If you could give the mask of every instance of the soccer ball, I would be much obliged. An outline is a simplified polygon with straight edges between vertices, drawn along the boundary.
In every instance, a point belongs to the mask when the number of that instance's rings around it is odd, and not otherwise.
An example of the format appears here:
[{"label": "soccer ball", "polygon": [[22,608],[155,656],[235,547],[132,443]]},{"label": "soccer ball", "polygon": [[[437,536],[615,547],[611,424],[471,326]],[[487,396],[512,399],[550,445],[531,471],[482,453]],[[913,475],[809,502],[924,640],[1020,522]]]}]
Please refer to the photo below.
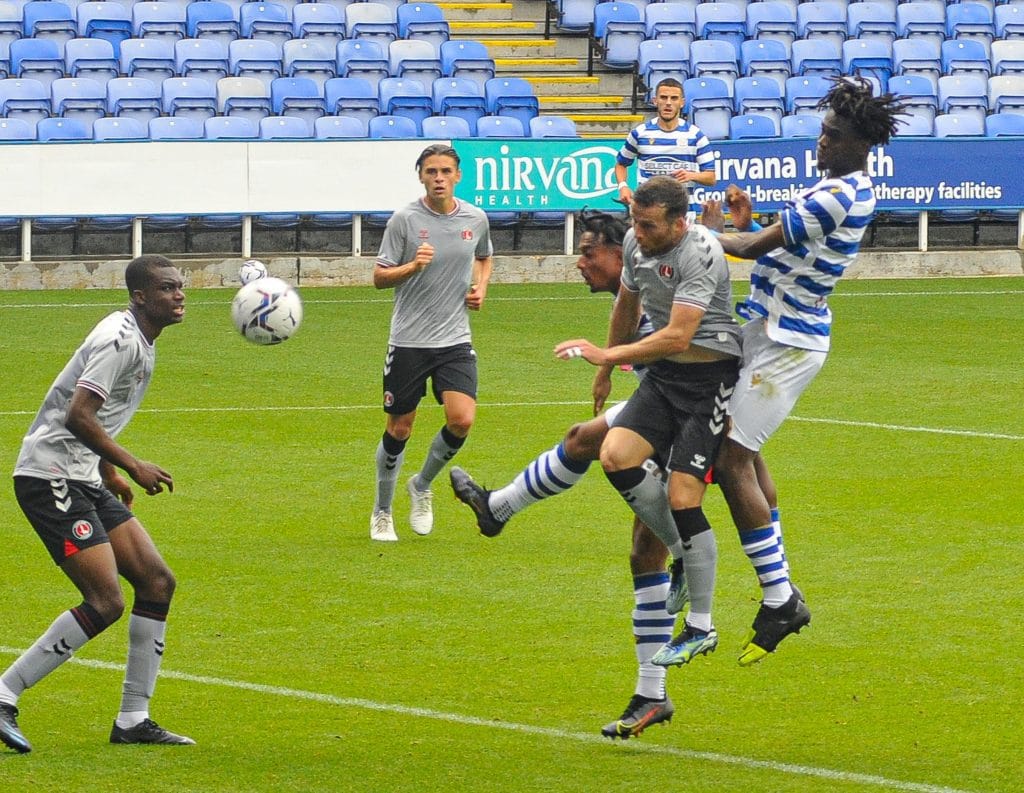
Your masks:
[{"label": "soccer ball", "polygon": [[249,282],[237,292],[232,302],[231,311],[234,325],[248,341],[261,345],[277,344],[290,338],[297,330],[302,320],[303,312],[301,300],[296,290],[283,280],[268,276]]},{"label": "soccer ball", "polygon": [[267,277],[268,273],[266,266],[263,262],[255,259],[249,259],[242,264],[238,273],[241,283],[245,285],[255,280]]}]

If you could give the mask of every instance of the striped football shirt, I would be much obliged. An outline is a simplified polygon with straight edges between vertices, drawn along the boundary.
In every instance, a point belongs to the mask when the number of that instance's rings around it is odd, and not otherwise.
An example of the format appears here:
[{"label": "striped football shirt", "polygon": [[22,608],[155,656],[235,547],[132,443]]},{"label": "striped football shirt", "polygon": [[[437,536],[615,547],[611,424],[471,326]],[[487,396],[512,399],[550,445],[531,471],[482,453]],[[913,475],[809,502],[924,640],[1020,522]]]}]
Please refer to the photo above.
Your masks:
[{"label": "striped football shirt", "polygon": [[636,127],[628,133],[617,157],[617,163],[626,167],[637,161],[638,185],[657,175],[670,175],[678,170],[699,171],[714,171],[714,155],[707,137],[698,127],[680,119],[679,124],[675,130],[667,132],[658,127],[657,120],[652,119]]}]

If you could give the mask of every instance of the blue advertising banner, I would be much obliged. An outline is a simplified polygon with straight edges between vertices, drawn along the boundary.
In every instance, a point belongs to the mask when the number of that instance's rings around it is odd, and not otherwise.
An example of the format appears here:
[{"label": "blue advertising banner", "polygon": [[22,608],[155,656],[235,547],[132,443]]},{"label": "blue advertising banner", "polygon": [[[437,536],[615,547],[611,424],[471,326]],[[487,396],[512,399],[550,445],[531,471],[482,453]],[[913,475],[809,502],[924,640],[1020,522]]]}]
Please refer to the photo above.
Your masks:
[{"label": "blue advertising banner", "polygon": [[[454,142],[462,160],[462,180],[455,191],[458,197],[490,211],[577,211],[584,206],[609,210],[623,209],[613,199],[618,196],[613,165],[622,140],[588,139],[462,139]],[[970,138],[942,139],[895,138],[887,145],[873,149],[867,166],[874,182],[878,210],[997,209],[1024,209],[1024,180],[1018,172],[1024,158],[1024,138]],[[712,188],[695,186],[692,199],[698,203],[711,198],[722,199],[726,186],[734,182],[749,192],[758,211],[773,211],[821,178],[816,166],[816,142],[815,138],[715,141],[717,185]],[[629,173],[635,180],[635,167]]]}]

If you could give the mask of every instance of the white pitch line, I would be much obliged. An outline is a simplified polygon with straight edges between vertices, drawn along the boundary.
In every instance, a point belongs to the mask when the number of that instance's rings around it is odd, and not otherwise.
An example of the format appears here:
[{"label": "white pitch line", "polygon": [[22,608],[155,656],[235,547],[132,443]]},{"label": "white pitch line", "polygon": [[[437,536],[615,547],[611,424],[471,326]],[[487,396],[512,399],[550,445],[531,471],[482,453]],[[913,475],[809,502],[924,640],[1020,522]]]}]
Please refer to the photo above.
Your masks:
[{"label": "white pitch line", "polygon": [[[428,719],[467,726],[482,727],[581,743],[608,746],[610,740],[599,735],[463,715],[430,709],[349,697],[341,697],[325,693],[216,677],[164,670],[158,675],[162,678],[205,685],[222,687],[293,699]],[[765,770],[789,775],[868,785],[885,789],[918,793],[971,793],[965,790],[923,783],[909,782],[880,776],[774,761],[646,743],[636,741],[629,744],[629,750],[750,769]],[[124,664],[74,657],[69,662],[92,668],[123,672]],[[0,653],[19,655],[24,651],[0,645]]]},{"label": "white pitch line", "polygon": [[[1024,435],[1018,434],[902,425],[874,422],[812,417],[790,416],[788,420],[799,422],[815,423],[892,431],[932,434],[1014,441],[1024,441]],[[347,412],[379,410],[380,404],[363,405],[296,406],[261,406],[203,407],[147,408],[139,409],[138,414],[231,413],[240,412]],[[540,401],[536,402],[478,402],[478,408],[534,408],[538,407],[591,406],[590,401]],[[0,417],[34,416],[37,411],[19,410],[0,411]],[[423,405],[424,408],[440,408],[435,405]]]}]

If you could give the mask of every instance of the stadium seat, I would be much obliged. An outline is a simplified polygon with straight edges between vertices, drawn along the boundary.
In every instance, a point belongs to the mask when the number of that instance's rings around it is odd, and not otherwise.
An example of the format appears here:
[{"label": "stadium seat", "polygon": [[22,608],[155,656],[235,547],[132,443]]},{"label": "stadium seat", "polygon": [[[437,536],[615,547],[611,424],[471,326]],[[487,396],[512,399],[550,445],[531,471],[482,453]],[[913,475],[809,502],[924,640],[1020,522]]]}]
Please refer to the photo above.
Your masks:
[{"label": "stadium seat", "polygon": [[955,113],[961,115],[974,115],[981,125],[989,111],[988,90],[988,82],[979,75],[946,75],[938,80],[938,111],[944,114]]},{"label": "stadium seat", "polygon": [[108,2],[104,0],[89,0],[79,4],[76,9],[77,35],[81,37],[101,38],[110,41],[114,49],[115,55],[119,56],[121,42],[132,36],[132,19],[127,7],[117,2]]},{"label": "stadium seat", "polygon": [[518,118],[507,116],[489,115],[481,118],[478,122],[476,137],[485,138],[521,138],[525,136],[525,129]]},{"label": "stadium seat", "polygon": [[716,77],[694,77],[686,80],[683,85],[683,92],[686,98],[686,106],[691,122],[700,128],[709,139],[726,139],[729,135],[729,120],[733,114],[733,100],[730,85]]},{"label": "stadium seat", "polygon": [[54,116],[79,119],[91,126],[94,121],[105,116],[106,108],[106,94],[104,85],[97,81],[89,78],[69,78],[55,79],[50,87],[51,97],[51,109]]},{"label": "stadium seat", "polygon": [[731,91],[732,86],[739,74],[739,65],[736,51],[730,42],[717,40],[702,40],[698,39],[693,42],[690,47],[691,71],[692,79],[705,77],[719,79],[726,83]]},{"label": "stadium seat", "polygon": [[796,8],[787,3],[776,0],[764,0],[764,2],[755,2],[747,6],[746,19],[746,38],[750,40],[775,40],[789,47],[797,37],[797,29]]},{"label": "stadium seat", "polygon": [[33,0],[23,5],[24,36],[39,39],[52,39],[62,44],[73,38],[77,37],[77,22],[68,4],[54,0]]},{"label": "stadium seat", "polygon": [[226,116],[236,116],[248,119],[252,124],[253,130],[257,129],[259,120],[271,114],[270,94],[269,86],[259,79],[252,77],[229,77],[218,80],[216,93],[218,112]]},{"label": "stadium seat", "polygon": [[480,85],[481,89],[485,87],[486,81],[495,77],[495,62],[484,45],[478,41],[470,40],[451,40],[442,45],[440,51],[443,75],[449,77],[462,77],[473,79]]},{"label": "stadium seat", "polygon": [[868,37],[870,38],[849,39],[842,44],[843,67],[843,73],[849,75],[857,75],[874,77],[882,85],[886,84],[893,73],[892,52],[892,44],[882,37]]},{"label": "stadium seat", "polygon": [[634,69],[638,59],[638,49],[641,42],[645,40],[645,27],[638,7],[628,2],[618,2],[611,0],[607,2],[599,2],[595,8],[593,38],[599,44],[600,62],[608,68],[617,69]]},{"label": "stadium seat", "polygon": [[890,78],[887,84],[887,90],[897,96],[904,105],[904,109],[913,115],[920,116],[925,119],[931,124],[938,111],[938,104],[937,89],[928,78],[921,75],[898,75]]},{"label": "stadium seat", "polygon": [[203,125],[193,118],[183,117],[161,117],[150,120],[148,127],[150,140],[176,140],[199,139],[203,137]]},{"label": "stadium seat", "polygon": [[198,39],[214,39],[220,42],[226,51],[231,43],[240,36],[240,27],[238,19],[231,6],[218,0],[203,0],[199,2],[190,2],[186,7],[186,25],[188,37]]},{"label": "stadium seat", "polygon": [[87,124],[81,120],[72,118],[49,117],[39,121],[36,128],[36,139],[41,142],[54,141],[79,141],[92,139],[91,123]]},{"label": "stadium seat", "polygon": [[947,31],[947,37],[960,40],[971,39],[979,41],[985,48],[987,53],[995,36],[995,28],[993,12],[990,6],[981,2],[961,2],[948,5],[946,15]]},{"label": "stadium seat", "polygon": [[799,37],[805,39],[825,39],[831,42],[837,51],[841,49],[842,42],[846,40],[848,31],[845,5],[838,2],[802,2],[797,7],[797,25]]},{"label": "stadium seat", "polygon": [[135,38],[168,38],[172,43],[186,37],[186,6],[171,0],[140,0],[131,6],[132,34]]},{"label": "stadium seat", "polygon": [[991,62],[984,45],[978,41],[967,39],[950,39],[943,42],[941,46],[942,69],[945,75],[976,74],[988,78],[991,73]]},{"label": "stadium seat", "polygon": [[899,39],[893,44],[893,75],[918,76],[926,77],[932,84],[933,88],[937,88],[937,79],[942,76],[941,53],[941,45],[926,37]]},{"label": "stadium seat", "polygon": [[65,64],[61,46],[56,40],[24,38],[12,42],[9,49],[11,77],[37,80],[47,87],[55,80],[65,75]]},{"label": "stadium seat", "polygon": [[319,2],[304,2],[296,5],[292,10],[293,37],[297,39],[308,39],[321,42],[328,45],[332,52],[336,52],[337,43],[346,37],[346,32],[344,18],[339,10],[334,6]]},{"label": "stadium seat", "polygon": [[231,76],[255,79],[265,84],[269,97],[269,87],[272,80],[282,76],[283,68],[280,51],[274,42],[261,39],[239,39],[230,43],[228,51],[229,61],[229,69]]},{"label": "stadium seat", "polygon": [[567,32],[584,33],[589,32],[592,26],[596,7],[598,0],[557,0],[557,13],[555,25],[559,30]]},{"label": "stadium seat", "polygon": [[991,46],[992,75],[1011,74],[1024,74],[1024,39],[994,40]]},{"label": "stadium seat", "polygon": [[166,38],[154,38],[150,39],[127,39],[120,44],[121,73],[125,76],[146,78],[158,83],[177,74],[173,41]]},{"label": "stadium seat", "polygon": [[788,138],[817,138],[821,133],[822,120],[817,116],[805,114],[787,115],[782,118],[781,129],[781,136]]},{"label": "stadium seat", "polygon": [[364,136],[367,132],[369,119],[380,114],[379,98],[376,91],[367,79],[356,77],[339,77],[326,81],[325,86],[325,111],[329,116],[340,115],[349,116],[360,123]]},{"label": "stadium seat", "polygon": [[882,3],[874,2],[856,2],[850,4],[847,9],[847,29],[849,38],[858,38],[862,39],[878,37],[885,39],[890,46],[897,37],[897,28],[895,8]]},{"label": "stadium seat", "polygon": [[[745,12],[738,6],[728,2],[702,2],[695,7],[696,40],[728,42],[732,47],[734,57],[738,56],[740,44],[746,37],[746,25]],[[695,67],[695,77],[699,75]]]},{"label": "stadium seat", "polygon": [[183,78],[196,78],[206,80],[215,91],[216,83],[219,79],[229,76],[228,47],[221,41],[213,38],[205,39],[186,38],[174,43],[176,73]]},{"label": "stadium seat", "polygon": [[0,80],[0,115],[7,118],[16,118],[24,121],[32,126],[34,135],[35,124],[42,119],[50,116],[51,106],[49,89],[38,80],[28,79],[8,78]]},{"label": "stadium seat", "polygon": [[299,140],[311,138],[312,130],[303,119],[292,116],[269,116],[260,120],[258,136],[262,140],[286,139]]},{"label": "stadium seat", "polygon": [[204,138],[208,140],[227,139],[237,138],[242,139],[256,138],[258,134],[258,127],[251,119],[238,116],[216,116],[204,121]]},{"label": "stadium seat", "polygon": [[146,123],[153,118],[161,115],[161,103],[160,90],[156,83],[145,78],[121,77],[110,80],[106,85],[107,115],[137,118],[141,122]]},{"label": "stadium seat", "polygon": [[651,3],[647,4],[644,10],[645,29],[647,39],[674,39],[678,38],[688,45],[697,38],[695,12],[696,4],[695,0],[691,3],[669,2]]},{"label": "stadium seat", "polygon": [[975,115],[954,112],[937,116],[934,123],[935,137],[984,136],[984,122]]},{"label": "stadium seat", "polygon": [[816,109],[817,104],[827,93],[831,89],[831,84],[828,79],[819,75],[793,76],[787,80],[785,94],[787,112],[791,114],[810,114],[823,118],[825,111]]},{"label": "stadium seat", "polygon": [[35,140],[35,124],[20,118],[0,118],[0,140],[11,141],[28,141]]},{"label": "stadium seat", "polygon": [[381,80],[378,86],[378,95],[381,113],[385,115],[406,117],[413,121],[418,135],[421,129],[422,120],[433,113],[433,100],[423,83],[417,80],[389,77]]},{"label": "stadium seat", "polygon": [[689,77],[689,44],[685,38],[666,38],[664,39],[648,39],[641,43],[638,52],[637,73],[646,89],[645,98],[650,101],[653,90],[662,79],[669,78],[677,79],[681,83]]},{"label": "stadium seat", "polygon": [[1024,7],[1016,3],[1007,3],[995,6],[994,21],[997,38],[1008,40],[1016,39],[1024,37]]},{"label": "stadium seat", "polygon": [[794,76],[838,76],[842,74],[843,66],[842,62],[841,49],[836,49],[831,41],[823,38],[795,40],[792,50],[792,68]]},{"label": "stadium seat", "polygon": [[428,41],[438,53],[442,44],[450,39],[450,27],[443,15],[441,8],[434,3],[413,1],[404,3],[398,6],[396,13],[396,19],[398,26],[400,39],[411,39]]},{"label": "stadium seat", "polygon": [[460,117],[466,121],[471,135],[475,135],[477,120],[487,113],[485,97],[476,82],[467,78],[446,78],[435,79],[432,85],[433,107],[434,114],[442,116]]},{"label": "stadium seat", "polygon": [[934,44],[937,49],[946,38],[946,28],[945,3],[940,4],[932,2],[913,1],[900,3],[896,9],[897,34],[900,39],[916,41],[924,40]]},{"label": "stadium seat", "polygon": [[773,124],[773,135],[778,135],[781,127],[781,120],[785,112],[783,95],[777,82],[771,78],[757,77],[741,77],[734,83],[734,111],[736,115],[747,114],[754,114],[769,118]]},{"label": "stadium seat", "polygon": [[432,84],[434,80],[441,78],[443,73],[440,58],[429,42],[420,40],[403,40],[399,39],[390,45],[388,55],[390,76],[417,80],[426,85]]},{"label": "stadium seat", "polygon": [[529,138],[546,138],[550,137],[569,138],[578,138],[579,134],[574,121],[567,117],[559,115],[540,115],[530,120],[529,129]]},{"label": "stadium seat", "polygon": [[1001,113],[1005,112],[1024,113],[1024,75],[1016,74],[1007,74],[990,77],[988,81],[988,89],[987,93],[989,110],[993,113]]},{"label": "stadium seat", "polygon": [[416,124],[412,119],[404,116],[381,115],[370,119],[368,126],[368,138],[373,139],[406,138],[414,138],[419,137]]},{"label": "stadium seat", "polygon": [[21,38],[23,33],[23,25],[21,7],[12,2],[0,2],[0,79],[9,75],[9,47],[12,42]]},{"label": "stadium seat", "polygon": [[898,125],[894,134],[899,137],[910,136],[926,136],[930,137],[934,135],[934,123],[922,115],[902,115],[898,117]]},{"label": "stadium seat", "polygon": [[216,84],[202,78],[190,78],[177,77],[164,80],[161,85],[162,109],[165,114],[180,117],[194,118],[200,125],[207,119],[217,114]]},{"label": "stadium seat", "polygon": [[314,126],[314,136],[318,139],[361,138],[367,137],[368,132],[367,125],[350,116],[332,116],[323,116],[316,120]]},{"label": "stadium seat", "polygon": [[422,137],[429,139],[445,139],[468,138],[473,136],[468,123],[465,118],[457,116],[435,116],[424,118],[422,125]]},{"label": "stadium seat", "polygon": [[336,48],[328,42],[314,39],[295,39],[285,42],[283,50],[283,77],[302,77],[312,80],[316,85],[323,96],[323,87],[326,81],[335,77],[337,68]]},{"label": "stadium seat", "polygon": [[271,106],[273,115],[300,118],[306,125],[308,135],[312,135],[316,118],[326,115],[325,108],[325,101],[318,86],[313,80],[303,77],[281,77],[271,82]]},{"label": "stadium seat", "polygon": [[398,28],[395,15],[387,5],[377,2],[355,2],[345,8],[345,23],[348,37],[375,41],[385,49],[392,42],[398,39]]},{"label": "stadium seat", "polygon": [[522,78],[508,77],[492,78],[485,83],[485,97],[488,114],[516,117],[524,128],[528,128],[529,120],[539,114],[539,103],[534,93],[532,85]]},{"label": "stadium seat", "polygon": [[773,138],[778,136],[779,132],[776,126],[775,120],[766,116],[757,114],[741,114],[731,117],[730,122],[730,139],[765,138]]},{"label": "stadium seat", "polygon": [[242,37],[272,42],[280,53],[284,43],[292,38],[292,24],[286,8],[280,4],[268,2],[244,2],[240,8],[240,28]]},{"label": "stadium seat", "polygon": [[110,42],[102,39],[76,38],[65,42],[65,66],[68,76],[94,79],[102,84],[120,75],[120,67]]},{"label": "stadium seat", "polygon": [[93,121],[93,139],[97,141],[132,140],[145,140],[148,136],[148,131],[145,125],[137,119],[129,118],[104,117]]},{"label": "stadium seat", "polygon": [[741,46],[741,68],[742,76],[771,78],[779,84],[780,90],[784,90],[785,80],[792,76],[791,55],[791,48],[784,45],[781,41],[770,39],[752,39],[744,42]]},{"label": "stadium seat", "polygon": [[375,93],[381,79],[390,76],[390,70],[388,61],[380,44],[374,41],[365,41],[354,39],[348,39],[339,42],[336,53],[338,66],[336,74],[340,77],[358,77],[366,80],[373,86]]},{"label": "stadium seat", "polygon": [[1024,114],[1016,113],[994,113],[987,116],[985,120],[985,134],[989,137],[1016,136],[1024,136]]}]

